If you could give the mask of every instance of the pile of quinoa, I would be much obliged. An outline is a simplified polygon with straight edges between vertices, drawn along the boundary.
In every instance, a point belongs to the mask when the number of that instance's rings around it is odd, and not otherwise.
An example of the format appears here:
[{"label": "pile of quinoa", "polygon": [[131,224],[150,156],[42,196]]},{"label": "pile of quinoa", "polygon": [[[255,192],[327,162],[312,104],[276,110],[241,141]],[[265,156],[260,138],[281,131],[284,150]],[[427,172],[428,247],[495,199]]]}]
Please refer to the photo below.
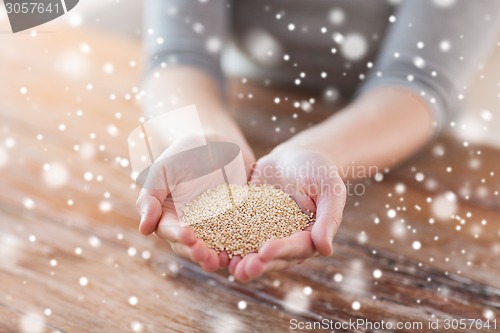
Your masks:
[{"label": "pile of quinoa", "polygon": [[206,191],[185,206],[181,220],[181,225],[190,225],[194,230],[196,237],[203,240],[209,247],[214,249],[218,252],[226,251],[230,258],[234,255],[244,256],[250,253],[255,252],[268,240],[288,237],[296,232],[303,230],[314,220],[313,213],[304,213],[293,199],[286,193],[270,185],[231,185],[223,184]]}]

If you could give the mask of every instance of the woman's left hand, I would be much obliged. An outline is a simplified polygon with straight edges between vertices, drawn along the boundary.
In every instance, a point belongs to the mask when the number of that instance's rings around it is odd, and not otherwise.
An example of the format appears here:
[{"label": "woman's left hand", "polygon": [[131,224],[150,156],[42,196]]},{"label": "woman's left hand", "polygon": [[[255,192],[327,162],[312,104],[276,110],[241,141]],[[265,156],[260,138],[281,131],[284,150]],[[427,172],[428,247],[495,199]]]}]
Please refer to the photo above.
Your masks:
[{"label": "woman's left hand", "polygon": [[341,222],[346,199],[346,188],[335,167],[324,155],[318,152],[284,143],[276,148],[269,154],[261,158],[256,164],[253,170],[250,181],[251,184],[269,184],[281,189],[290,194],[304,212],[310,211],[315,213],[315,222],[304,230],[282,239],[274,239],[267,242],[255,253],[248,254],[243,258],[236,256],[231,259],[229,266],[230,271],[238,281],[244,282],[257,278],[266,272],[286,269],[316,255],[329,256],[333,253],[332,241]]}]

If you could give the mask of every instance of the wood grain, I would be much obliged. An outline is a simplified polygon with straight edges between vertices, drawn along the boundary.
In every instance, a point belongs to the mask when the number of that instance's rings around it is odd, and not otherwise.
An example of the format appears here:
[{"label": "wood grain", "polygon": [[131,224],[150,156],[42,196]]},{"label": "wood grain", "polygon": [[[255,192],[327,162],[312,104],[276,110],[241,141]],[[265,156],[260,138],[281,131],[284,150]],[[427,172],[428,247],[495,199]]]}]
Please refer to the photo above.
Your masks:
[{"label": "wood grain", "polygon": [[[382,181],[365,181],[366,194],[350,197],[342,228],[335,241],[335,254],[329,258],[314,258],[287,272],[275,272],[249,284],[236,283],[225,271],[208,274],[195,265],[172,254],[167,244],[152,237],[139,236],[134,205],[138,190],[131,181],[129,166],[120,162],[127,157],[126,136],[137,125],[141,115],[136,96],[140,91],[140,47],[136,42],[91,31],[60,31],[52,34],[14,36],[0,56],[0,140],[8,161],[1,167],[0,194],[0,332],[17,332],[30,323],[41,332],[290,332],[290,320],[316,322],[326,319],[336,322],[358,319],[428,322],[429,318],[484,318],[488,313],[500,320],[500,213],[499,208],[500,156],[495,149],[464,144],[444,135],[415,158],[384,176]],[[288,97],[289,103],[315,98],[313,93],[301,93],[238,83],[232,85],[232,97],[235,113],[260,155],[293,133],[277,132],[266,117],[274,114],[283,119],[279,126],[299,130],[323,119],[342,104],[315,105],[312,113],[300,113],[299,121],[290,120],[290,109],[285,102],[277,106],[272,103],[274,96]],[[457,193],[457,219],[428,221],[433,217],[432,201],[447,191]],[[48,176],[59,164],[67,173],[67,179],[59,188]],[[263,140],[251,133],[274,133]],[[387,217],[388,209],[396,210],[396,218]],[[421,242],[421,250],[411,248],[414,241]],[[373,270],[381,270],[381,278],[373,278]],[[90,46],[90,53],[82,52],[82,44]],[[354,311],[352,304],[357,301],[362,308]],[[424,181],[415,180],[418,172],[424,175]],[[246,301],[246,308],[240,311],[238,304]]]}]

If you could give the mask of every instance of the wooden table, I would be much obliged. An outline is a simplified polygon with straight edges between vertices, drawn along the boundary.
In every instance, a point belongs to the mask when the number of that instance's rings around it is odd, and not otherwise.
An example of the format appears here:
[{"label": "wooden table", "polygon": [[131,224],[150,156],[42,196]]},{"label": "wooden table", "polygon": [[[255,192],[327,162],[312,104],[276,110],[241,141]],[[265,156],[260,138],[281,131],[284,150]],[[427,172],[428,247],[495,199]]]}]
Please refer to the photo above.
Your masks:
[{"label": "wooden table", "polygon": [[[137,231],[138,218],[134,206],[138,190],[133,185],[127,158],[126,136],[137,125],[141,114],[137,102],[140,55],[138,43],[95,32],[68,31],[56,28],[54,33],[1,36],[2,50],[0,57],[0,187],[0,332],[197,332],[294,332],[291,322],[317,322],[324,319],[339,322],[359,319],[428,324],[429,319],[461,318],[500,319],[500,155],[493,149],[465,144],[446,137],[440,139],[419,156],[377,181],[366,182],[366,194],[350,197],[342,228],[335,241],[335,254],[329,258],[315,258],[289,271],[270,274],[246,285],[235,282],[226,271],[210,274],[171,253],[167,244],[152,237],[144,238]],[[233,96],[241,110],[265,102],[273,111],[280,112],[262,91],[249,85],[233,88]],[[432,217],[444,209],[455,210],[456,219],[444,221]],[[340,329],[335,332],[372,331],[361,327],[357,330]],[[455,206],[451,194],[446,195],[447,190],[457,193]],[[252,91],[255,96],[251,101],[247,97]],[[464,331],[494,332],[472,329]]]}]

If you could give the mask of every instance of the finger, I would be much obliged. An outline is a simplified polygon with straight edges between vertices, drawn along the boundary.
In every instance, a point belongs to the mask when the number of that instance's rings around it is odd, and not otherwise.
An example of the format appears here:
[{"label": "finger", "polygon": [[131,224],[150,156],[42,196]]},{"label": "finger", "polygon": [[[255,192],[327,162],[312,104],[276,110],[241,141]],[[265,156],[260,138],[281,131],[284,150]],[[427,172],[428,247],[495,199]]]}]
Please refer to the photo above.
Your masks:
[{"label": "finger", "polygon": [[245,264],[243,261],[244,258],[236,265],[233,276],[239,281],[244,283],[250,280],[246,273],[245,268]]},{"label": "finger", "polygon": [[265,262],[261,259],[257,253],[251,253],[244,257],[242,261],[241,261],[239,265],[243,266],[242,270],[243,269],[248,279],[253,279],[259,276],[264,272],[264,268]]},{"label": "finger", "polygon": [[208,272],[213,272],[217,270],[219,268],[220,264],[218,255],[216,251],[212,249],[208,249],[208,257],[202,262],[200,264],[203,269]]},{"label": "finger", "polygon": [[234,276],[235,270],[238,264],[242,259],[242,257],[240,256],[233,256],[230,260],[229,265],[229,269],[230,273]]},{"label": "finger", "polygon": [[292,261],[277,259],[279,260],[274,260],[267,262],[264,266],[264,270],[262,274],[267,273],[265,272],[279,271],[284,270],[296,265],[298,262],[298,260],[292,260]]},{"label": "finger", "polygon": [[176,254],[185,258],[190,259],[191,259],[191,251],[189,247],[185,245],[178,243],[170,243],[171,247],[175,254]]},{"label": "finger", "polygon": [[168,195],[168,191],[165,189],[143,189],[136,203],[137,210],[141,218],[139,226],[139,231],[144,235],[148,235],[155,231],[161,217],[162,213],[162,205]]},{"label": "finger", "polygon": [[333,189],[326,193],[322,193],[318,200],[316,214],[316,220],[311,230],[311,234],[314,245],[321,256],[330,256],[333,252],[333,238],[337,231],[342,221],[342,216],[346,201],[346,193],[345,186],[340,178],[336,178],[337,180],[332,184]]},{"label": "finger", "polygon": [[199,264],[204,270],[208,272],[212,272],[218,269],[220,265],[218,255],[213,249],[209,249],[200,239],[195,244],[191,246],[187,246],[183,244],[177,243],[172,243],[171,246],[174,252],[179,255],[183,257],[187,258],[194,262]]},{"label": "finger", "polygon": [[194,244],[190,246],[191,254],[191,259],[196,262],[200,263],[210,259],[209,256],[211,255],[210,251],[211,251],[203,241],[198,239]]},{"label": "finger", "polygon": [[316,251],[314,244],[311,237],[311,232],[307,231],[300,231],[286,238],[278,239],[273,239],[265,243],[259,250],[259,255],[262,260],[267,261],[278,259],[290,260],[307,258],[313,256]]},{"label": "finger", "polygon": [[218,254],[219,260],[219,268],[224,268],[228,266],[230,261],[228,256],[226,252],[224,251],[223,251]]},{"label": "finger", "polygon": [[155,234],[160,238],[168,240],[170,242],[177,242],[181,243],[185,245],[190,245],[194,244],[197,239],[193,229],[189,226],[185,226],[181,227],[176,214],[171,211],[164,211],[163,215],[156,229]]},{"label": "finger", "polygon": [[188,227],[173,226],[169,225],[163,227],[160,221],[160,224],[155,232],[155,235],[160,238],[167,240],[170,242],[178,242],[188,246],[193,244],[196,240],[196,236],[192,228]]}]

